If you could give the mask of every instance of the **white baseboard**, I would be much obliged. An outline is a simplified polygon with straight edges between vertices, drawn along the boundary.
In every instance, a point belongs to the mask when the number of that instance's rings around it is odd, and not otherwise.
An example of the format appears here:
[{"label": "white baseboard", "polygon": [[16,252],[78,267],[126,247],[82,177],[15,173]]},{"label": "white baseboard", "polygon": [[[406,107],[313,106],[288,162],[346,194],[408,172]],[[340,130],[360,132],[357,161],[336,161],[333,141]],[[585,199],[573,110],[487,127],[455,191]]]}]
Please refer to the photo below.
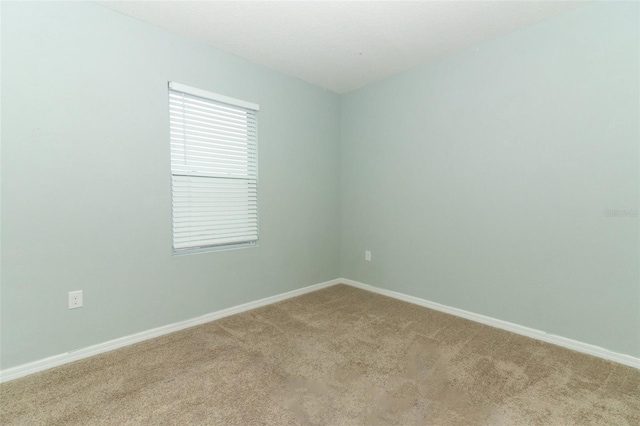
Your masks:
[{"label": "white baseboard", "polygon": [[629,366],[640,369],[640,358],[636,358],[628,355],[618,353],[596,346],[567,338],[555,335],[509,322],[500,320],[471,312],[433,302],[427,300],[397,292],[383,289],[359,282],[347,279],[341,279],[336,281],[361,289],[407,302],[463,318],[525,336],[580,352]]},{"label": "white baseboard", "polygon": [[0,371],[0,383],[9,381],[55,367],[103,353],[191,327],[209,322],[225,317],[278,302],[335,285],[343,281],[336,279],[280,294],[211,313],[195,318],[171,324],[109,341],[25,364]]},{"label": "white baseboard", "polygon": [[103,353],[212,321],[315,291],[341,283],[354,287],[446,313],[553,344],[636,368],[640,369],[640,359],[628,355],[616,353],[603,348],[508,322],[444,305],[401,293],[383,289],[348,279],[340,278],[313,285],[211,313],[195,318],[156,328],[73,351],[57,355],[11,368],[0,370],[0,383],[9,381],[55,367]]}]

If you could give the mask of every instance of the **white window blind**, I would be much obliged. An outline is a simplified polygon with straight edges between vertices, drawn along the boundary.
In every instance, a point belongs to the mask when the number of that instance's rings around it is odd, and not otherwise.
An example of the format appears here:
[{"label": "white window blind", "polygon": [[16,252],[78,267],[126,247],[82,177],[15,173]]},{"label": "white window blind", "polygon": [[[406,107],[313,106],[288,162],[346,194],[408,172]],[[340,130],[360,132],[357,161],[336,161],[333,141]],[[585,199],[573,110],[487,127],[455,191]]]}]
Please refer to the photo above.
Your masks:
[{"label": "white window blind", "polygon": [[256,105],[176,83],[170,81],[169,89],[172,192],[172,219],[173,249],[175,253],[197,250],[235,246],[254,245],[258,239],[257,164]]}]

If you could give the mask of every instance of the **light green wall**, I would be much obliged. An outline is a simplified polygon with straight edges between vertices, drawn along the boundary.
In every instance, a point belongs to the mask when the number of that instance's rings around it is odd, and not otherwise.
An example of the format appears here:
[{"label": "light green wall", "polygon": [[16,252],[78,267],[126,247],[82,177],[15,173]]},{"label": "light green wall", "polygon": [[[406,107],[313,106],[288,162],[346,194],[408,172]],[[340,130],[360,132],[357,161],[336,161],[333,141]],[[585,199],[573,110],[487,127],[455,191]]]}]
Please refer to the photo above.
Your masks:
[{"label": "light green wall", "polygon": [[[162,30],[91,3],[2,3],[2,220],[1,367],[7,368],[339,277],[339,96],[330,92]],[[167,81],[171,80],[259,104],[259,166],[260,240],[258,248],[171,257],[170,194]],[[84,289],[84,309],[67,310],[67,291]]]},{"label": "light green wall", "polygon": [[[3,369],[342,276],[637,356],[640,352],[639,218],[606,218],[604,209],[639,209],[639,6],[629,3],[593,4],[360,90],[343,97],[89,3],[2,3],[2,91],[0,359]],[[166,83],[169,79],[259,104],[260,244],[257,248],[175,257],[170,256],[169,162]],[[77,288],[85,291],[85,308],[66,310],[66,293]],[[373,250],[373,262],[364,262],[364,249]]]},{"label": "light green wall", "polygon": [[[640,356],[639,218],[635,217],[605,218],[605,209],[639,209],[640,73],[639,4],[618,2],[593,4],[511,34],[349,94],[342,99],[342,276],[635,356]],[[372,250],[373,262],[364,262],[364,249]]]}]

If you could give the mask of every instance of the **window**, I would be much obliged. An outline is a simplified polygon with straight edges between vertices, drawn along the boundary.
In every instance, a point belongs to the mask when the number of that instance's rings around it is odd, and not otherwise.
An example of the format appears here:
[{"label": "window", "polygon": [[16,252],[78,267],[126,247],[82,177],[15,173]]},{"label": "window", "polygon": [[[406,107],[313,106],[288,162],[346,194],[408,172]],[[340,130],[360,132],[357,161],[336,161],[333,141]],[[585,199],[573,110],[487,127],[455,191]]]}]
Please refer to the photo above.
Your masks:
[{"label": "window", "polygon": [[175,254],[188,252],[255,245],[258,239],[257,184],[257,146],[256,113],[259,109],[258,105],[215,94],[173,82],[169,82],[170,137],[172,186],[172,222],[173,250]]}]

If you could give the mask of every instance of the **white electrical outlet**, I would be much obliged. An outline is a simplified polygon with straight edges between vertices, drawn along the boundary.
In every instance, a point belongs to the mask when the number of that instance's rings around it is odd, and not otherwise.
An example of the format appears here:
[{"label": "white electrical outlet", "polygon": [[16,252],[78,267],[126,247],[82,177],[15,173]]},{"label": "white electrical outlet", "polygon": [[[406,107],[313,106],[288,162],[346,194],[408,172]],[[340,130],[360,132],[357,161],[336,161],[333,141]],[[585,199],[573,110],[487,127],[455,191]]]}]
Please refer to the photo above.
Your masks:
[{"label": "white electrical outlet", "polygon": [[365,260],[367,261],[371,261],[371,251],[365,251]]},{"label": "white electrical outlet", "polygon": [[82,290],[77,290],[79,291],[72,291],[68,293],[68,309],[82,308],[83,304],[83,294]]}]

